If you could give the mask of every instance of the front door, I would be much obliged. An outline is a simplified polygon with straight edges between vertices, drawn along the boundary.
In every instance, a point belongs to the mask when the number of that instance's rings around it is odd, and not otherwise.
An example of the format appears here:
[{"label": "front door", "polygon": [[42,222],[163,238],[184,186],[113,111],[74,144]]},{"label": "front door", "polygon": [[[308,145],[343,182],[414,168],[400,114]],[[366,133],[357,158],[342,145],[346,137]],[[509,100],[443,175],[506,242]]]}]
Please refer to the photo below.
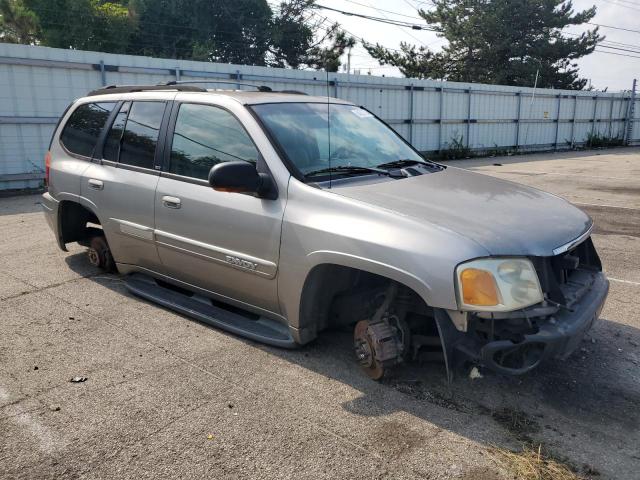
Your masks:
[{"label": "front door", "polygon": [[258,150],[237,118],[227,110],[211,105],[187,103],[178,103],[174,108],[175,125],[168,139],[168,161],[158,183],[155,199],[155,234],[159,255],[165,271],[172,277],[216,293],[222,296],[272,312],[279,312],[276,280],[284,199],[266,200],[249,195],[214,191],[207,182],[210,167],[220,162],[244,160],[254,163],[259,161]]}]

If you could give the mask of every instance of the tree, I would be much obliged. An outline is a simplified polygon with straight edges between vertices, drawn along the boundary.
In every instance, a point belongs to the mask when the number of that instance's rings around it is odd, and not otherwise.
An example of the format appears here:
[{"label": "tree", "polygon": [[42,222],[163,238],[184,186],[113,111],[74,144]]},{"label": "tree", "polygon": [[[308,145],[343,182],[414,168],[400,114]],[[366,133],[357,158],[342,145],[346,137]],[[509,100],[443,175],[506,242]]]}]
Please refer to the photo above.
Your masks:
[{"label": "tree", "polygon": [[593,52],[598,43],[604,39],[596,28],[574,37],[568,37],[562,31],[566,26],[583,24],[590,21],[596,13],[595,7],[576,13],[573,9],[572,1],[558,0],[433,0],[434,9],[429,11],[420,10],[419,14],[433,30],[449,42],[439,53],[402,42],[400,52],[389,51],[380,45],[365,44],[365,48],[381,63],[399,67],[403,74],[410,77],[440,79],[467,82],[477,82],[521,86],[532,86],[539,71],[539,86],[544,88],[583,89],[588,81],[580,78],[575,60]]},{"label": "tree", "polygon": [[272,13],[265,0],[221,0],[214,2],[207,0],[136,0],[131,2],[131,8],[138,20],[138,29],[131,42],[128,51],[134,54],[173,58],[262,65],[264,60],[269,42]]},{"label": "tree", "polygon": [[0,42],[11,43],[31,44],[35,43],[38,25],[38,20],[36,15],[25,6],[21,0],[0,0]]},{"label": "tree", "polygon": [[324,29],[325,19],[310,20],[309,10],[314,6],[315,0],[289,0],[280,4],[279,12],[274,18],[272,25],[272,41],[269,50],[270,57],[266,63],[271,66],[299,68],[306,67],[336,72],[340,66],[340,58],[344,53],[346,49],[355,45],[355,39],[347,35],[337,22]]},{"label": "tree", "polygon": [[340,58],[347,48],[351,48],[355,45],[356,41],[353,37],[349,36],[335,24],[332,30],[329,31],[327,38],[332,43],[328,46],[324,47],[317,45],[311,48],[308,55],[307,64],[311,67],[317,69],[323,69],[330,72],[337,72],[341,64]]},{"label": "tree", "polygon": [[299,68],[310,67],[338,71],[341,54],[355,42],[336,23],[326,29],[311,11],[315,0],[284,0],[274,11],[266,0],[101,0],[0,0],[0,13],[6,10],[0,25],[0,41],[41,44],[46,46],[181,59],[268,66]]},{"label": "tree", "polygon": [[[209,0],[132,0],[129,6],[138,20],[138,30],[131,42],[129,53],[164,57],[267,66],[299,68],[310,66],[317,68],[328,68],[335,72],[340,64],[339,58],[353,41],[335,23],[322,34],[322,21],[312,21],[308,17],[315,0],[287,0],[280,3],[275,13],[265,0],[220,0],[214,3]],[[327,42],[332,42],[327,46],[322,46]]]},{"label": "tree", "polygon": [[128,46],[130,37],[135,28],[135,20],[129,13],[127,6],[121,2],[108,2],[97,0],[23,0],[24,4],[39,18],[39,26],[38,39],[42,45],[60,48],[103,51],[113,53],[124,53]]}]

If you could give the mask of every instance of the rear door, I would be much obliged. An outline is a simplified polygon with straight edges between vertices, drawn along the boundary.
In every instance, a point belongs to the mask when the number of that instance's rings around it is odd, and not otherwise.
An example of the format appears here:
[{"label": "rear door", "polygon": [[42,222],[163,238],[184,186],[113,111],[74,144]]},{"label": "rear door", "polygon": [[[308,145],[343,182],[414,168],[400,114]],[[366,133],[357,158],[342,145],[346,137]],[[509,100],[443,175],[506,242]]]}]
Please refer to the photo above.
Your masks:
[{"label": "rear door", "polygon": [[161,267],[154,239],[154,196],[159,177],[159,161],[161,154],[158,147],[162,132],[164,113],[169,102],[157,100],[123,101],[106,138],[102,151],[97,153],[101,161],[93,164],[85,171],[81,187],[83,196],[94,204],[115,260],[119,263],[137,265],[156,270]]},{"label": "rear door", "polygon": [[104,128],[118,104],[117,101],[98,101],[94,102],[81,104],[74,109],[66,121],[59,137],[59,142],[52,140],[50,147],[53,160],[51,164],[49,191],[52,195],[60,200],[71,200],[78,201],[81,197],[81,179],[83,174],[89,166]]},{"label": "rear door", "polygon": [[157,246],[165,271],[174,278],[271,312],[278,312],[277,285],[275,280],[279,255],[280,235],[285,202],[284,195],[275,200],[260,199],[250,195],[215,191],[209,185],[207,179],[210,168],[220,162],[244,160],[257,164],[259,171],[267,171],[256,146],[238,118],[229,110],[216,105],[181,102],[175,102],[167,140],[167,149],[163,173],[158,184],[155,201]]}]

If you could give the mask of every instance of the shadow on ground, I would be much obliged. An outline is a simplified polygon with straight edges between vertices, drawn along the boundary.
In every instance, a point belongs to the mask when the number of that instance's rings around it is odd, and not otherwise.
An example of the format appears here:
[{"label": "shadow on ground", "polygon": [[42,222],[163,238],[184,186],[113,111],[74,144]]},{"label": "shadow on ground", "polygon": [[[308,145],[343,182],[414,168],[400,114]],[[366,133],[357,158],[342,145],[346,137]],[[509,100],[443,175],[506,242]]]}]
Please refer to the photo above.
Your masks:
[{"label": "shadow on ground", "polygon": [[5,216],[14,216],[18,215],[42,212],[42,208],[39,195],[26,195],[4,198],[0,195],[1,202],[0,203],[0,217]]},{"label": "shadow on ground", "polygon": [[[486,371],[481,379],[472,380],[468,377],[469,369],[458,371],[452,384],[447,383],[443,364],[433,363],[403,365],[381,382],[374,382],[360,372],[353,356],[351,333],[343,331],[324,332],[316,342],[296,350],[286,350],[266,346],[244,339],[246,344],[263,350],[318,374],[349,385],[362,393],[360,397],[340,406],[347,411],[364,418],[402,411],[482,444],[496,444],[501,447],[517,449],[524,444],[545,445],[556,457],[566,461],[580,472],[603,472],[603,478],[623,478],[618,472],[629,472],[640,460],[636,446],[640,443],[640,383],[638,373],[640,362],[640,330],[602,318],[589,333],[578,350],[565,362],[556,361],[545,364],[533,372],[520,377],[504,377]],[[72,270],[124,296],[135,298],[123,289],[121,282],[108,281],[103,274],[97,275],[82,253],[66,257],[66,262]],[[391,446],[394,442],[424,442],[428,440],[413,432],[390,428],[380,433]]]}]

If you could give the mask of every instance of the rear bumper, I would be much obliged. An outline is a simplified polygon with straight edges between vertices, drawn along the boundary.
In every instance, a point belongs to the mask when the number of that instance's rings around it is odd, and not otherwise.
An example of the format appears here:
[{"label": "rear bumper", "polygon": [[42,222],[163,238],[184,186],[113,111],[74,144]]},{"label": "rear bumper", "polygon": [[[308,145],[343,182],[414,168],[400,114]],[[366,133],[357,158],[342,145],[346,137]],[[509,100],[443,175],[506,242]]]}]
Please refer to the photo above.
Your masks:
[{"label": "rear bumper", "polygon": [[[604,305],[609,289],[609,282],[602,271],[594,274],[591,286],[581,299],[573,305],[571,310],[561,309],[555,314],[541,323],[536,333],[523,335],[518,341],[508,340],[496,340],[483,343],[477,339],[465,338],[455,343],[455,354],[478,362],[496,372],[511,375],[523,374],[532,370],[547,359],[565,359],[578,348],[585,334],[593,325],[598,318]],[[525,360],[521,365],[513,366],[505,365],[504,359],[506,355],[518,354]]]},{"label": "rear bumper", "polygon": [[66,251],[66,248],[62,241],[60,233],[59,218],[58,211],[60,202],[55,199],[49,192],[45,192],[42,196],[42,200],[41,203],[46,221],[53,232],[60,248]]}]

